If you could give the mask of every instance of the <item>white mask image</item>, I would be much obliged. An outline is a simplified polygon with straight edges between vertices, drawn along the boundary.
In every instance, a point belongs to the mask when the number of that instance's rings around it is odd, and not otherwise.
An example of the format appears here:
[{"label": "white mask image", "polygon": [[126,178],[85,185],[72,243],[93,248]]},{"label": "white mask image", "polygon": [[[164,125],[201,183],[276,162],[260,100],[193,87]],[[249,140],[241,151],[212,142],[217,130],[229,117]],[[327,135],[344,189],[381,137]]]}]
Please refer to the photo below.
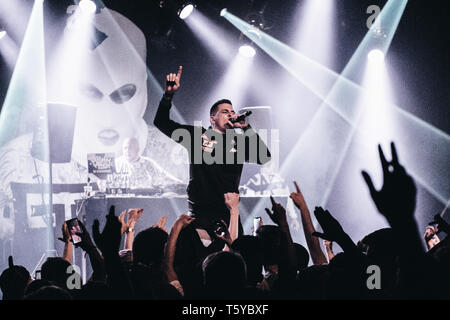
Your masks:
[{"label": "white mask image", "polygon": [[82,165],[87,166],[87,153],[115,153],[118,157],[122,152],[122,144],[125,138],[137,137],[141,151],[145,148],[147,136],[147,127],[143,117],[147,104],[147,72],[145,63],[146,49],[145,37],[141,30],[129,20],[117,12],[107,9],[102,9],[100,14],[95,15],[95,27],[107,37],[92,51],[88,53],[85,71],[80,76],[79,84],[73,89],[77,91],[75,103],[78,107],[76,119],[72,152],[72,158]]}]

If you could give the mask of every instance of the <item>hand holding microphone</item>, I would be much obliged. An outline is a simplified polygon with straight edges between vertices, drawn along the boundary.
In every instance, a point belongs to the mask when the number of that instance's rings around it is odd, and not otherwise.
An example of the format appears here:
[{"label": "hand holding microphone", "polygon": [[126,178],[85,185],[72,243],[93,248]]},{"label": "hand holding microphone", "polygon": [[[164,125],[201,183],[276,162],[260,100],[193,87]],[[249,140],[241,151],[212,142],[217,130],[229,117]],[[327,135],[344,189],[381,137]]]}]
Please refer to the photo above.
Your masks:
[{"label": "hand holding microphone", "polygon": [[247,117],[252,114],[252,111],[247,111],[242,114],[235,115],[234,117],[229,119],[229,123],[230,122],[232,127],[235,128],[245,128],[249,125],[247,121],[246,122],[246,117]]}]

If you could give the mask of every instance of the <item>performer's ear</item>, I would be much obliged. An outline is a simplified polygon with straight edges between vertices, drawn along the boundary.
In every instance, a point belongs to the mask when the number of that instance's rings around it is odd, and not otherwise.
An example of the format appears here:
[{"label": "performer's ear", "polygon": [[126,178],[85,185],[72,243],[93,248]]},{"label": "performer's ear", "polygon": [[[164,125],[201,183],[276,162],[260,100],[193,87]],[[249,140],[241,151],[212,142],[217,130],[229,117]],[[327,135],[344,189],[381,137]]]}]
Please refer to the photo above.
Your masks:
[{"label": "performer's ear", "polygon": [[215,124],[215,117],[216,116],[212,115],[210,117],[210,122],[213,127]]}]

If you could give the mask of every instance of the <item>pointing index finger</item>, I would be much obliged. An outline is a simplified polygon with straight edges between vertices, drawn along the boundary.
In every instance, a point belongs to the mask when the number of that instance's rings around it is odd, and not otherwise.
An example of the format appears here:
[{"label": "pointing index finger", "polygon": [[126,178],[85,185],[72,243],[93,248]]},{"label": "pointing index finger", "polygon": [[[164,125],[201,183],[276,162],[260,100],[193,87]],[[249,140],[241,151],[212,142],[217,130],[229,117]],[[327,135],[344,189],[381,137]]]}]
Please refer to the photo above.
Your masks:
[{"label": "pointing index finger", "polygon": [[273,207],[274,205],[275,207],[276,203],[275,200],[273,198],[271,194],[270,199]]},{"label": "pointing index finger", "polygon": [[294,183],[297,193],[300,193],[301,192],[300,189],[297,184],[295,180]]},{"label": "pointing index finger", "polygon": [[111,205],[109,212],[109,216],[110,216],[114,217],[115,215],[115,206],[113,205]]}]

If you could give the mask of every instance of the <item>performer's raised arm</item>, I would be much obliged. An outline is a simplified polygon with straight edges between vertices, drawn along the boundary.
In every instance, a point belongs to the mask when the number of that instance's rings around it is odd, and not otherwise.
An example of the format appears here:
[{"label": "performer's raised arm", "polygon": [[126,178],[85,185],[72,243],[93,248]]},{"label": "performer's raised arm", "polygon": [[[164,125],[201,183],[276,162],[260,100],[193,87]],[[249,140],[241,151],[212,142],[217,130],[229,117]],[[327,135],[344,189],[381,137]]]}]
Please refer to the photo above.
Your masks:
[{"label": "performer's raised arm", "polygon": [[177,129],[183,128],[190,130],[193,126],[183,125],[174,121],[170,119],[170,110],[172,103],[172,99],[175,93],[180,87],[180,80],[182,72],[182,66],[180,66],[178,70],[177,74],[171,73],[166,75],[166,83],[165,92],[162,98],[158,107],[154,120],[154,125],[162,132],[168,137],[172,138],[172,133]]}]

